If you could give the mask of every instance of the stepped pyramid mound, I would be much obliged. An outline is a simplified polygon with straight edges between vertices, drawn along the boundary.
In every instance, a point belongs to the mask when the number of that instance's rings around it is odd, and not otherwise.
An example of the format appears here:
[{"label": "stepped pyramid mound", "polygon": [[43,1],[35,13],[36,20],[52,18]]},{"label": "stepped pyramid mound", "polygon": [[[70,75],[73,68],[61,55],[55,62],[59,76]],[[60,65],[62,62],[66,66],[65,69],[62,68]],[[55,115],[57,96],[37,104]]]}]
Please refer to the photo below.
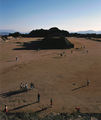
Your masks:
[{"label": "stepped pyramid mound", "polygon": [[45,37],[41,42],[41,48],[44,49],[67,49],[72,48],[75,46],[73,44],[64,37]]}]

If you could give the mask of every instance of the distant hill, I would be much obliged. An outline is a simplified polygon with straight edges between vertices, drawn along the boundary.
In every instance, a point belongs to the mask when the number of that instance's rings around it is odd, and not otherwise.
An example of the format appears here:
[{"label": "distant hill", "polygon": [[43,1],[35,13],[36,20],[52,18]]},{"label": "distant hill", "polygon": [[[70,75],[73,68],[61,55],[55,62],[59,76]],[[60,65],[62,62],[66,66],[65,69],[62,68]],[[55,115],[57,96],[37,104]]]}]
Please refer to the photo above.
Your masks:
[{"label": "distant hill", "polygon": [[97,34],[101,34],[101,31],[88,30],[86,31],[79,31],[76,33],[84,34],[88,34],[86,33],[91,34],[93,33]]},{"label": "distant hill", "polygon": [[4,30],[0,29],[0,35],[9,35],[9,33],[14,33],[16,31],[12,30]]}]

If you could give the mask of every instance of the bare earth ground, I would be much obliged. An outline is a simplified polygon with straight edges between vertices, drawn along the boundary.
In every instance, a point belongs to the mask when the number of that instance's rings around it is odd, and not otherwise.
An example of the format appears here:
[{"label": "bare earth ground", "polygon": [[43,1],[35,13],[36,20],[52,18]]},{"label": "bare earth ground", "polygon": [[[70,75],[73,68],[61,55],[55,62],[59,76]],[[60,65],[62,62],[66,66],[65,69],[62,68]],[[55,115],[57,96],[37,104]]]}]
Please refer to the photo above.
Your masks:
[{"label": "bare earth ground", "polygon": [[[55,112],[72,112],[76,106],[81,108],[81,112],[86,112],[101,113],[101,42],[93,41],[88,39],[80,38],[68,38],[68,41],[69,40],[75,44],[75,48],[80,48],[80,49],[55,50],[42,50],[38,51],[34,50],[12,50],[15,48],[20,48],[23,46],[19,46],[18,42],[22,42],[20,43],[23,44],[23,42],[29,42],[35,40],[39,38],[20,38],[16,39],[13,39],[7,42],[1,42],[0,45],[0,101],[0,107],[1,111],[4,107],[4,104],[7,104],[9,110],[14,112],[19,111],[37,111],[50,105],[49,101],[51,97],[53,100],[53,107],[49,108],[45,111],[43,111],[46,115],[46,113]],[[35,89],[29,91],[14,95],[3,97],[2,94],[11,91],[18,90],[21,82],[30,84],[32,81],[35,85]],[[35,103],[37,99],[37,93],[39,92],[41,96],[41,102],[39,103]],[[90,79],[90,85],[86,87],[81,87],[86,85],[87,78],[89,81]],[[65,50],[65,56],[59,56],[60,53],[64,52]],[[15,59],[15,58],[17,55],[19,59],[18,59],[17,63]],[[80,47],[85,45],[85,49]],[[71,55],[71,50],[73,50],[73,52]],[[87,52],[88,49],[88,54]]]}]

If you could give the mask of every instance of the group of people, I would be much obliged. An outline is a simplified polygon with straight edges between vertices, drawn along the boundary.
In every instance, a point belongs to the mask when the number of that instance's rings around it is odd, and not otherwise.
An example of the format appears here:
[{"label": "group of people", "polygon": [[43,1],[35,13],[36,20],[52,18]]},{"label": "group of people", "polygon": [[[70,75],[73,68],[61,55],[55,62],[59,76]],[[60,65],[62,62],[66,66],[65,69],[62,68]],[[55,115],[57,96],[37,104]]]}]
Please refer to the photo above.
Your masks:
[{"label": "group of people", "polygon": [[[21,89],[24,88],[28,89],[28,84],[26,83],[27,84],[23,84],[22,81],[20,87]],[[39,92],[38,91],[37,97],[37,101],[39,104],[40,100],[40,96],[41,97]],[[8,112],[8,108],[6,104],[5,106],[4,111],[6,114]],[[53,100],[54,99],[50,98],[50,105],[52,108],[53,104]],[[31,89],[35,87],[33,83],[31,81],[30,86]],[[78,107],[75,108],[77,112],[80,112],[80,108]],[[86,85],[89,86],[90,82],[88,79]]]},{"label": "group of people", "polygon": [[58,55],[62,56],[60,57],[66,56],[65,51],[64,51]]},{"label": "group of people", "polygon": [[82,46],[81,47],[81,48],[85,48],[85,45],[84,45]]},{"label": "group of people", "polygon": [[[21,81],[20,88],[21,89],[28,89],[28,84],[27,83],[23,84]],[[34,83],[31,82],[30,85],[30,89],[31,89],[35,88]]]}]

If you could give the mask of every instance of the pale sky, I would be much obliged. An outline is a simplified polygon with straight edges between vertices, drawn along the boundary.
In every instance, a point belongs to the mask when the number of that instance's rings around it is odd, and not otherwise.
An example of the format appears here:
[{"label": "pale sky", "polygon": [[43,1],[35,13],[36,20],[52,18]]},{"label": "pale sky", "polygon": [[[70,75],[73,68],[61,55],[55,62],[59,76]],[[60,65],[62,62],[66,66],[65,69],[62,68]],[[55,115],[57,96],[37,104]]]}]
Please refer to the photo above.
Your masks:
[{"label": "pale sky", "polygon": [[101,0],[0,0],[0,29],[10,29],[15,30],[21,32],[28,32],[34,29],[38,29],[42,28],[44,29],[48,29],[52,27],[58,27],[58,28],[66,30],[70,32],[74,31],[89,30],[101,30]]}]

